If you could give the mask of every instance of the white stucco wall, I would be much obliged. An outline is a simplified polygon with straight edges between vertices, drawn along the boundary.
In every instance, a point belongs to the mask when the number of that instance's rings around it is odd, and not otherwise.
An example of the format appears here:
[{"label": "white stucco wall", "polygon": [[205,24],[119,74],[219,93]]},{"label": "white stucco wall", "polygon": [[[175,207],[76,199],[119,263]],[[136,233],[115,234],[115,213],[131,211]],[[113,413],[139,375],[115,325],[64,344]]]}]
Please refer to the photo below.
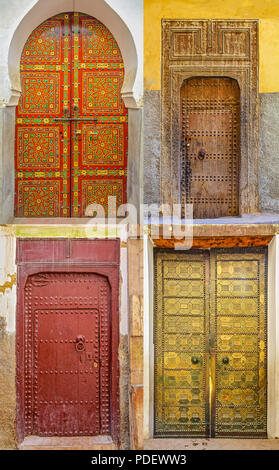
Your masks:
[{"label": "white stucco wall", "polygon": [[[1,45],[0,52],[0,106],[4,106],[9,103],[16,104],[14,98],[19,95],[20,89],[17,51],[18,47],[22,49],[26,40],[33,29],[43,21],[56,14],[67,11],[79,11],[90,14],[106,24],[115,37],[123,54],[124,62],[128,63],[130,59],[133,63],[132,69],[125,78],[124,89],[126,86],[126,92],[132,92],[136,105],[141,105],[143,92],[143,0],[25,0],[0,0],[0,41]],[[127,35],[127,29],[131,36],[131,43],[128,48]],[[134,46],[136,51],[136,64],[134,54],[130,53]],[[136,77],[127,76],[136,72]],[[19,32],[14,43],[15,35]]]},{"label": "white stucco wall", "polygon": [[36,2],[35,0],[0,0],[0,41],[1,45],[0,52],[0,107],[8,103],[11,95],[11,86],[8,71],[8,60],[9,46],[16,28],[22,19]]}]

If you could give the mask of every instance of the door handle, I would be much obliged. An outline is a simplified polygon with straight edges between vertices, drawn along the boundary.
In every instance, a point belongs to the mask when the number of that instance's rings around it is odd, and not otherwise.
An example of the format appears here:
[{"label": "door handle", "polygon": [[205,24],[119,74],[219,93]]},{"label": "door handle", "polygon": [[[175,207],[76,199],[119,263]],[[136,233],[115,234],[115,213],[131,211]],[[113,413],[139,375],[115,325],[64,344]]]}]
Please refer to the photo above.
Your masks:
[{"label": "door handle", "polygon": [[226,365],[229,363],[229,358],[227,357],[223,357],[222,362],[225,366]]},{"label": "door handle", "polygon": [[199,358],[195,356],[194,355],[191,359],[192,364],[194,364],[194,365],[199,363]]},{"label": "door handle", "polygon": [[199,160],[204,160],[204,159],[206,155],[206,151],[203,149],[202,149],[198,152],[198,156]]},{"label": "door handle", "polygon": [[85,337],[82,335],[78,335],[76,339],[76,350],[77,352],[81,352],[85,350]]}]

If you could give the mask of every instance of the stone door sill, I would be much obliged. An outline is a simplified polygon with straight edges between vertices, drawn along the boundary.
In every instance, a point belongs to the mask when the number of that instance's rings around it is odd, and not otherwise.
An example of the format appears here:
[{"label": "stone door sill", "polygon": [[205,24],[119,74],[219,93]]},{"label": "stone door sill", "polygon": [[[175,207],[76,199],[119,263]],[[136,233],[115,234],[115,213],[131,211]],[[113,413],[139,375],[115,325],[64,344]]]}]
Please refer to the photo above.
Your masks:
[{"label": "stone door sill", "polygon": [[266,439],[252,438],[248,439],[244,438],[239,439],[235,438],[195,438],[151,438],[144,441],[144,450],[218,450],[279,450],[279,439]]},{"label": "stone door sill", "polygon": [[18,445],[19,450],[118,450],[118,445],[112,441],[111,436],[101,436],[59,437],[55,436],[51,437],[31,436],[26,437],[23,442]]}]

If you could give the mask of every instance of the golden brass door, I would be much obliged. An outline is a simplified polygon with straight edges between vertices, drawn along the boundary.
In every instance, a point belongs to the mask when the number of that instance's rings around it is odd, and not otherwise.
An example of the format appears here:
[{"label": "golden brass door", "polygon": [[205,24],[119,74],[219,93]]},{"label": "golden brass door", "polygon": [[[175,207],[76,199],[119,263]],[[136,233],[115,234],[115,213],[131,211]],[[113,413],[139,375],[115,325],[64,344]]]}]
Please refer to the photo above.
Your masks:
[{"label": "golden brass door", "polygon": [[267,260],[265,248],[237,248],[239,249],[192,250],[188,252],[178,253],[171,250],[157,250],[155,256],[155,321],[154,332],[155,354],[155,404],[154,435],[159,436],[174,436],[219,437],[223,436],[254,437],[266,435],[266,285]]}]

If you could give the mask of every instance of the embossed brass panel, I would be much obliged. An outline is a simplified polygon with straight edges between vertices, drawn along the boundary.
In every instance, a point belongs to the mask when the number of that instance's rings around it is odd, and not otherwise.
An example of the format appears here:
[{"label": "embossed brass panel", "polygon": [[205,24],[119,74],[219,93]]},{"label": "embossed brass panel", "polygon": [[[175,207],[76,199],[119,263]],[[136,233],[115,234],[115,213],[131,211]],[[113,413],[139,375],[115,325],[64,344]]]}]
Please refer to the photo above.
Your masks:
[{"label": "embossed brass panel", "polygon": [[266,248],[239,248],[238,249],[194,250],[182,253],[176,253],[171,250],[157,250],[155,256],[155,326],[154,331],[155,353],[155,435],[159,436],[176,435],[212,437],[234,435],[240,437],[266,436]]},{"label": "embossed brass panel", "polygon": [[155,404],[156,408],[155,429],[155,435],[180,434],[203,436],[209,433],[209,413],[208,358],[209,318],[205,315],[209,307],[207,292],[208,278],[208,256],[202,252],[193,254],[178,255],[170,251],[159,251],[156,256],[156,271],[155,278],[156,290],[155,303],[156,307],[155,334],[156,353],[155,366]]}]

